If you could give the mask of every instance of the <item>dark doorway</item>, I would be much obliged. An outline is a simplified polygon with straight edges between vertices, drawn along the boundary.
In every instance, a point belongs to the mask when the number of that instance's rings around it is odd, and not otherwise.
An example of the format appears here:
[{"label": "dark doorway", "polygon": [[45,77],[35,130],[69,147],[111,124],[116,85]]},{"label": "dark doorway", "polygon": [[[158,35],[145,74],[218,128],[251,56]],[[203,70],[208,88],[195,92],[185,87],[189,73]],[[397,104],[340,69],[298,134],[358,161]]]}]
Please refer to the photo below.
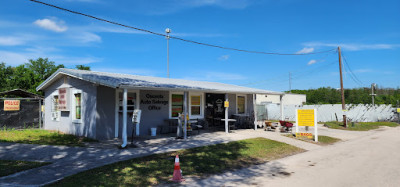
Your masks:
[{"label": "dark doorway", "polygon": [[225,95],[223,94],[218,94],[206,93],[206,107],[205,114],[207,120],[211,127],[212,126],[219,126],[221,121],[221,119],[225,117],[225,110],[224,105]]}]

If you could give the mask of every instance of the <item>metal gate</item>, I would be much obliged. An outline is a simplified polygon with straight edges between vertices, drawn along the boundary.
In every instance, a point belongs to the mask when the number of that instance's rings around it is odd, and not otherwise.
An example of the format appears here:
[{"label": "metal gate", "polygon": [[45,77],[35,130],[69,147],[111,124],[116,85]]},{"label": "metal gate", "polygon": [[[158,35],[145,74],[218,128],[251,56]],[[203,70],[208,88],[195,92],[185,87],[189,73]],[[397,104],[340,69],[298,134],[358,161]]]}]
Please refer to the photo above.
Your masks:
[{"label": "metal gate", "polygon": [[[0,125],[1,129],[10,129],[14,128],[14,129],[37,128],[41,128],[42,114],[41,110],[42,106],[42,99],[37,99],[15,98],[0,98]],[[20,103],[19,110],[13,111],[5,111],[4,105],[6,100],[19,100]]]}]

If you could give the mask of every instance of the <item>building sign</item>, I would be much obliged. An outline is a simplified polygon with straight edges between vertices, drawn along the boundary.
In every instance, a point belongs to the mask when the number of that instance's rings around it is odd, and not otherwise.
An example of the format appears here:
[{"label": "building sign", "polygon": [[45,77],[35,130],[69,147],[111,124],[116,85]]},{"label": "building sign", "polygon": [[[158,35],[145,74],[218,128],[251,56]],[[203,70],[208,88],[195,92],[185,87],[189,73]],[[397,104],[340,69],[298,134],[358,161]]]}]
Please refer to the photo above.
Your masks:
[{"label": "building sign", "polygon": [[[301,136],[307,136],[308,138],[312,138],[313,136],[311,133],[305,132],[307,133],[299,133],[300,128],[298,127],[303,126],[309,127],[308,126],[314,127],[314,137],[315,142],[318,142],[318,137],[317,114],[317,110],[315,109],[297,109],[296,112],[296,137]],[[308,131],[308,128],[304,128],[307,130],[305,131]]]},{"label": "building sign", "polygon": [[68,111],[70,110],[69,105],[70,103],[69,88],[59,88],[58,90],[59,94],[58,101],[58,110],[61,111]]},{"label": "building sign", "polygon": [[19,111],[20,109],[20,100],[4,100],[4,111]]},{"label": "building sign", "polygon": [[310,139],[314,138],[313,137],[313,134],[311,133],[296,133],[296,137],[306,137]]},{"label": "building sign", "polygon": [[298,126],[314,126],[315,121],[314,120],[315,118],[314,113],[314,109],[298,109]]},{"label": "building sign", "polygon": [[227,108],[229,107],[229,101],[225,101],[224,103],[224,107]]},{"label": "building sign", "polygon": [[160,94],[161,95],[151,94],[146,94],[145,97],[146,97],[145,99],[141,99],[140,104],[143,105],[148,105],[147,108],[149,110],[161,110],[161,107],[167,105],[168,105],[168,101],[164,96]]}]

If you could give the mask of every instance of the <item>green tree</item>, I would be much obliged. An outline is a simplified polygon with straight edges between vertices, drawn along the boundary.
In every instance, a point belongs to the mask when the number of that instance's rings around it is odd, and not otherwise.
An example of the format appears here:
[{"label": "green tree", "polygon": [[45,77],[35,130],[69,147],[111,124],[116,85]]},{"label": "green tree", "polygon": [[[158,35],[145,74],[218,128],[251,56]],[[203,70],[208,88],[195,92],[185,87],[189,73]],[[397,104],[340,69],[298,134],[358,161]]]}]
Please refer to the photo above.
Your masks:
[{"label": "green tree", "polygon": [[82,70],[86,70],[90,71],[91,70],[89,66],[81,65],[76,65],[76,69]]},{"label": "green tree", "polygon": [[10,85],[11,82],[10,81],[13,75],[13,70],[11,66],[5,66],[7,65],[3,62],[1,63],[0,64],[0,91],[4,91],[9,90],[11,86]]}]

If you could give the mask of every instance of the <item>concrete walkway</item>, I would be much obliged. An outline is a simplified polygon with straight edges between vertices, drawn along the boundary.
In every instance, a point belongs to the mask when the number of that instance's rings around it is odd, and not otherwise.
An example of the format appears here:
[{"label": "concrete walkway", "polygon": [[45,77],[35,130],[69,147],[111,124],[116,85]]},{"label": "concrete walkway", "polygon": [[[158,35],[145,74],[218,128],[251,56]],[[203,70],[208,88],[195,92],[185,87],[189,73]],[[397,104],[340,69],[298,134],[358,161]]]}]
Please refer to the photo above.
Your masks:
[{"label": "concrete walkway", "polygon": [[328,187],[341,186],[398,186],[400,183],[400,146],[400,127],[392,128],[386,127],[366,132],[345,131],[328,129],[324,133],[329,134],[335,132],[335,137],[342,136],[343,138],[358,137],[353,139],[348,139],[330,146],[326,146],[310,151],[262,164],[238,170],[230,171],[203,179],[188,177],[182,185],[185,186],[294,186],[324,186]]},{"label": "concrete walkway", "polygon": [[[38,186],[48,184],[79,172],[109,164],[116,162],[149,155],[157,153],[161,153],[202,146],[240,140],[249,138],[262,137],[282,142],[302,148],[306,150],[315,150],[322,147],[318,145],[309,143],[282,136],[279,132],[267,132],[260,129],[256,131],[250,129],[246,130],[238,130],[226,135],[224,132],[204,133],[198,136],[193,136],[186,140],[176,140],[172,137],[149,140],[145,147],[125,149],[121,150],[108,146],[109,149],[73,147],[23,144],[5,143],[0,143],[0,159],[7,160],[18,160],[35,161],[52,162],[52,164],[18,173],[8,176],[0,178],[0,186],[22,186],[27,185]],[[327,129],[326,133],[331,132]]]}]

